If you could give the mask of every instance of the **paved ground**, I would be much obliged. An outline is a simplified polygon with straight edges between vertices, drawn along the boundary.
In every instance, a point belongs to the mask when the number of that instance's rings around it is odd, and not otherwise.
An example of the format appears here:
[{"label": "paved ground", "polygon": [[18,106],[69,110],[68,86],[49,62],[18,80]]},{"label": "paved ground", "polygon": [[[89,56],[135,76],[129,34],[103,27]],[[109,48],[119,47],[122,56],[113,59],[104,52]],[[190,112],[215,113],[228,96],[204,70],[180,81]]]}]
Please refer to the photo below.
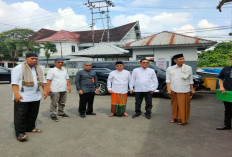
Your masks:
[{"label": "paved ground", "polygon": [[[33,133],[28,133],[29,141],[22,143],[17,141],[14,134],[13,115],[13,104],[11,100],[11,88],[9,84],[0,84],[0,103],[1,107],[0,122],[0,156],[3,157],[95,157],[114,157],[118,156],[131,157],[232,157],[232,130],[226,131],[217,131],[215,128],[223,123],[223,106],[222,102],[217,101],[214,94],[195,94],[191,104],[191,116],[190,123],[185,126],[179,126],[175,124],[170,124],[168,121],[170,117],[170,99],[165,99],[158,95],[154,96],[153,101],[152,119],[148,120],[143,116],[132,120],[131,116],[134,112],[134,96],[129,96],[128,100],[127,111],[131,117],[117,117],[109,118],[110,108],[110,96],[96,96],[95,99],[94,109],[98,116],[89,116],[85,119],[80,118],[77,113],[77,106],[79,98],[75,90],[68,96],[68,100],[66,108],[66,112],[71,118],[60,119],[60,122],[54,122],[49,119],[49,99],[42,100],[39,114],[37,122],[37,127],[43,129],[43,133],[39,134]],[[144,110],[144,103],[142,109]]]}]

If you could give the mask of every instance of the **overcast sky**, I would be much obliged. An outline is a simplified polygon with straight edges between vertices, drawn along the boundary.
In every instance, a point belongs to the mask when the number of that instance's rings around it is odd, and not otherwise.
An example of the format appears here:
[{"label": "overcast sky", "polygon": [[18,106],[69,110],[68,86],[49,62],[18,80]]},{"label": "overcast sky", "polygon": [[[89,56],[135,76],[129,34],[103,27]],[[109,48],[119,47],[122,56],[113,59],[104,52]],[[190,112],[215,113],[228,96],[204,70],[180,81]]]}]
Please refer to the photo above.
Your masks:
[{"label": "overcast sky", "polygon": [[[141,30],[142,36],[148,36],[163,31],[170,31],[212,40],[223,41],[228,41],[232,39],[228,34],[232,31],[231,25],[232,21],[232,3],[222,6],[222,12],[219,12],[216,8],[220,0],[113,0],[115,7],[110,7],[110,28],[116,27],[125,24],[132,22],[139,21]],[[83,4],[88,2],[88,0],[36,0],[31,1],[17,0],[0,0],[0,32],[16,28],[28,28],[37,31],[42,28],[45,28],[59,31],[60,29],[71,31],[90,30],[91,22],[91,13],[89,8]],[[95,20],[95,29],[102,29],[103,27],[101,20]],[[96,13],[94,18],[99,18]],[[101,16],[105,18],[105,13]],[[106,23],[104,23],[104,27],[106,28]]]}]

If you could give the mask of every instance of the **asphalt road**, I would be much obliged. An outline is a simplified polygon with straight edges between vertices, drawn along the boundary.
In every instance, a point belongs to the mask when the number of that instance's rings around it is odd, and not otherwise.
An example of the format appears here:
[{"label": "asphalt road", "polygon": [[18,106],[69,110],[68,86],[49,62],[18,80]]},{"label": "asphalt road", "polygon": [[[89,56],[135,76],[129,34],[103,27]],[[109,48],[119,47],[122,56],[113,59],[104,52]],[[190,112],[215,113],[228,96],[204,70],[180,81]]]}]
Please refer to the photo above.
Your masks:
[{"label": "asphalt road", "polygon": [[[119,157],[117,156],[132,157],[232,157],[232,130],[223,131],[219,131],[215,129],[219,125],[223,124],[224,107],[222,102],[216,100],[215,94],[195,94],[191,104],[191,114],[189,124],[184,126],[168,123],[171,117],[170,100],[157,95],[153,97],[152,119],[148,120],[144,116],[134,119],[130,118],[134,113],[134,96],[128,96],[127,111],[130,117],[109,117],[110,111],[110,95],[95,97],[94,110],[97,114],[96,116],[88,116],[84,119],[79,117],[77,110],[77,106],[79,99],[74,87],[72,93],[68,94],[68,99],[65,110],[70,116],[70,118],[61,118],[59,122],[53,122],[49,116],[49,109],[50,99],[41,100],[40,110],[37,121],[37,128],[42,129],[43,133],[28,133],[29,141],[25,142],[20,142],[16,140],[14,131],[13,118],[13,111],[12,92],[9,84],[0,83],[0,103],[1,107],[0,122],[0,156],[3,157]],[[144,113],[144,102],[141,109]]]}]

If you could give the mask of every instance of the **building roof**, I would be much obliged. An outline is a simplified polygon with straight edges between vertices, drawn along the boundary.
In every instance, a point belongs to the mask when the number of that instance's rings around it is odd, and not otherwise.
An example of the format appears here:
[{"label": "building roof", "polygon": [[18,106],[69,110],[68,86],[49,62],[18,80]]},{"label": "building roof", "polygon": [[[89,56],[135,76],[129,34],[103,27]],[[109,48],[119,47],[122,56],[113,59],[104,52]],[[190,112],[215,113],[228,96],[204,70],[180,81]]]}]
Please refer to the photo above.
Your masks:
[{"label": "building roof", "polygon": [[[125,35],[139,22],[134,22],[132,23],[131,23],[117,27],[110,29],[110,38],[109,36],[110,41],[118,41],[122,40]],[[91,43],[92,41],[92,31],[78,31],[74,33],[76,33],[80,34],[80,39],[81,43]],[[102,42],[107,42],[107,30],[95,30],[94,33],[94,42],[96,43],[100,43],[101,41],[102,35],[104,31],[104,34]]]},{"label": "building roof", "polygon": [[207,45],[211,46],[217,43],[217,42],[209,40],[189,36],[171,32],[165,31],[156,34],[134,41],[128,43],[121,46],[122,47],[143,47],[147,46],[158,47],[177,46],[182,45],[191,46],[195,45],[196,46],[200,46],[204,45],[207,46]]},{"label": "building roof", "polygon": [[51,36],[57,32],[57,31],[47,29],[43,28],[41,29],[33,35],[30,37],[28,38],[31,39],[32,39],[36,41],[39,40],[50,37]]},{"label": "building roof", "polygon": [[95,46],[85,49],[80,51],[75,54],[72,55],[77,56],[93,57],[104,56],[108,56],[121,55],[128,54],[129,52],[129,51],[118,47],[111,44],[105,43],[101,43],[99,44],[95,44]]},{"label": "building roof", "polygon": [[79,42],[79,39],[80,35],[72,32],[64,31],[66,30],[62,30],[58,32],[57,32],[54,34],[46,38],[45,38],[38,40],[37,41],[37,42],[41,42],[54,41],[70,41]]},{"label": "building roof", "polygon": [[218,3],[220,4],[217,6],[217,10],[218,8],[221,13],[221,8],[225,3],[232,2],[232,0],[222,0]]},{"label": "building roof", "polygon": [[[110,29],[110,41],[118,41],[122,40],[125,35],[138,23],[138,22],[139,21],[135,22],[124,25]],[[32,36],[29,38],[35,40],[35,41],[45,39],[43,38],[48,38],[58,32],[56,31],[42,28]],[[75,31],[77,32],[72,32],[80,35],[79,40],[80,43],[92,43],[92,31]],[[102,35],[104,31],[104,34],[102,42],[106,42],[107,40],[107,30],[94,30],[94,42],[96,43],[100,43],[101,41]]]}]

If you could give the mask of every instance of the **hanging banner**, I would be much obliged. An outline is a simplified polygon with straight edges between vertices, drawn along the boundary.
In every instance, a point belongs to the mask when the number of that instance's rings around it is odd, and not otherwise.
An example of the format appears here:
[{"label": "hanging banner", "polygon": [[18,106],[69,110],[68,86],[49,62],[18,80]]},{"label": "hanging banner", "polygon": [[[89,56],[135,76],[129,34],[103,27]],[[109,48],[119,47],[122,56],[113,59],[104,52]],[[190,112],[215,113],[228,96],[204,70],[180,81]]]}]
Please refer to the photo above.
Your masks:
[{"label": "hanging banner", "polygon": [[156,58],[156,66],[157,66],[163,69],[166,69],[166,58]]}]

